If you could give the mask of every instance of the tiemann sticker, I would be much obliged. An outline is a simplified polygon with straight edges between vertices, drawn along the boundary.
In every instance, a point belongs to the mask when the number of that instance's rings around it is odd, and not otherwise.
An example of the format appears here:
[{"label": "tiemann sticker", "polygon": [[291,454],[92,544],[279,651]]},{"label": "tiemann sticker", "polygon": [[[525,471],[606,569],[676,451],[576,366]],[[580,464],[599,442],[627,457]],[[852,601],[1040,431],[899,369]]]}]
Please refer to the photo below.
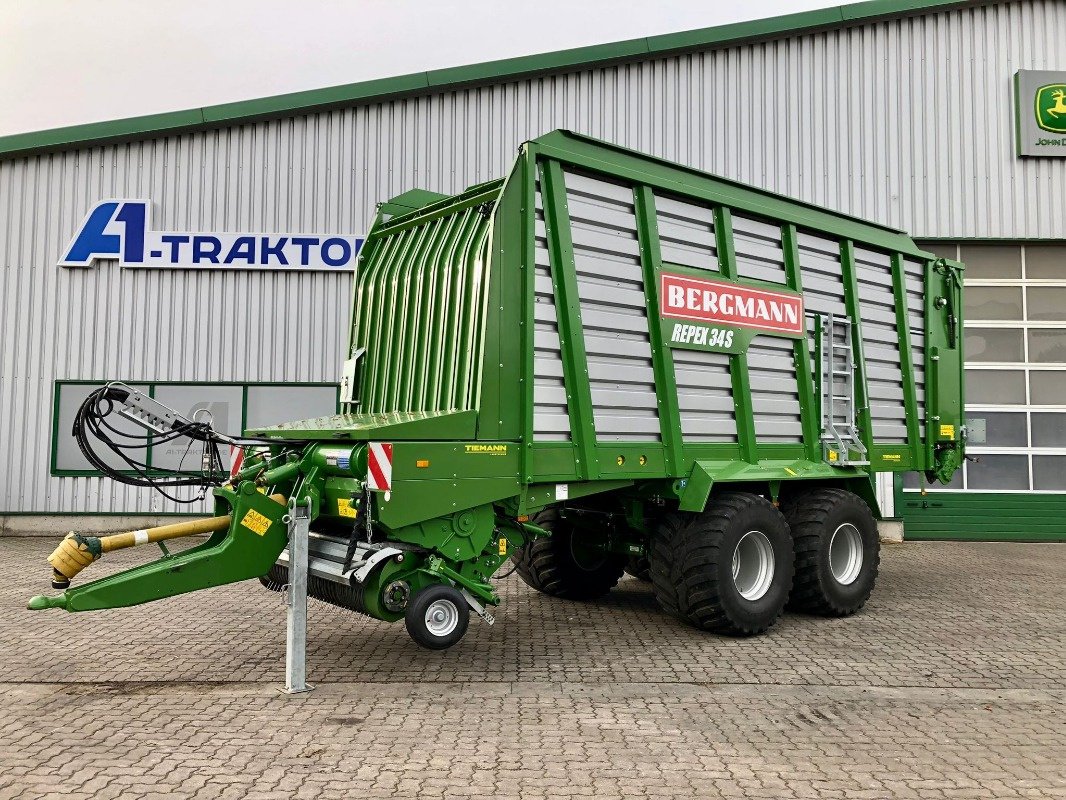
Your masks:
[{"label": "tiemann sticker", "polygon": [[251,530],[262,537],[272,524],[270,519],[264,515],[254,510],[249,510],[241,521],[241,525]]},{"label": "tiemann sticker", "polygon": [[743,352],[754,336],[760,333],[789,337],[803,336],[805,327],[803,302],[800,294],[756,288],[729,282],[703,279],[663,272],[660,278],[660,311],[663,323],[663,335],[669,345],[676,347],[734,352]]},{"label": "tiemann sticker", "polygon": [[509,447],[505,444],[467,444],[464,451],[468,454],[481,454],[501,456],[507,455]]}]

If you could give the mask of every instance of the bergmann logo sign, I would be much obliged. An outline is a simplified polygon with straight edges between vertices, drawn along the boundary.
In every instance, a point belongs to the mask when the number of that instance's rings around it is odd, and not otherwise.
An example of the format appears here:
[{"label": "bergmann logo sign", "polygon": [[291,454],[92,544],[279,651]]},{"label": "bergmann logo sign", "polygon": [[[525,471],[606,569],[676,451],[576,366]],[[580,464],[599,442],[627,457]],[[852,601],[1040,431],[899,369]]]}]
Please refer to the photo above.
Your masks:
[{"label": "bergmann logo sign", "polygon": [[363,239],[350,236],[292,233],[269,233],[166,232],[150,230],[151,201],[138,199],[110,199],[98,202],[89,212],[58,263],[66,267],[91,267],[96,260],[115,259],[124,267],[165,268],[344,270],[353,270]]}]

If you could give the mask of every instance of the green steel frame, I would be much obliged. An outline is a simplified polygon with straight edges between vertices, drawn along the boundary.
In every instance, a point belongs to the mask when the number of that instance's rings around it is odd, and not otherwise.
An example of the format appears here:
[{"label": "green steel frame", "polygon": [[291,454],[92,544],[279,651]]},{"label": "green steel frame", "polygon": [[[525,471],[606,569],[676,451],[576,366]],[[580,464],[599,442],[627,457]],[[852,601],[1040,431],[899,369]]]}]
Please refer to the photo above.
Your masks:
[{"label": "green steel frame", "polygon": [[[321,430],[304,430],[304,436],[440,440],[464,438],[519,443],[518,480],[529,486],[559,482],[681,480],[677,491],[708,491],[713,481],[868,480],[872,471],[935,470],[949,450],[961,455],[961,337],[950,343],[946,314],[962,309],[957,269],[919,248],[903,233],[568,132],[555,131],[526,144],[509,178],[475,186],[450,199],[426,193],[423,206],[400,197],[381,207],[407,209],[395,217],[380,213],[366,239],[354,294],[350,352],[365,352],[359,383],[359,403]],[[757,438],[750,403],[736,402],[736,444],[690,444],[681,437],[671,348],[657,335],[652,335],[652,362],[660,403],[660,441],[621,444],[596,441],[563,168],[603,174],[632,186],[649,319],[658,319],[657,279],[663,268],[655,211],[655,192],[690,198],[713,209],[722,278],[753,287],[782,287],[738,278],[731,223],[733,211],[754,215],[781,227],[788,289],[802,291],[797,239],[801,228],[837,238],[857,366],[857,422],[873,464],[872,469],[844,469],[822,463],[819,403],[806,336],[793,340],[803,432],[800,445],[762,443]],[[905,445],[875,442],[867,394],[861,318],[854,259],[856,244],[890,254],[909,434]],[[540,181],[561,344],[571,434],[568,442],[537,442],[533,432],[533,333],[535,186]],[[916,259],[926,264],[927,302],[928,426],[923,432],[915,393],[902,259]],[[746,354],[731,358],[732,387],[735,398],[747,398],[750,386]],[[417,414],[419,419],[393,420],[386,430],[380,413]],[[698,490],[686,487],[698,461],[703,477]],[[957,464],[940,470],[949,477]],[[698,495],[685,502],[699,506]]]},{"label": "green steel frame", "polygon": [[[531,416],[526,419],[525,435],[530,459],[525,480],[535,482],[610,479],[646,480],[656,476],[688,480],[696,462],[703,462],[711,480],[783,481],[867,476],[871,470],[843,470],[821,464],[820,415],[806,336],[795,339],[794,356],[799,378],[804,442],[799,445],[759,443],[749,403],[737,403],[738,444],[685,444],[680,436],[671,349],[653,334],[652,357],[660,401],[661,443],[633,444],[597,443],[595,434],[578,305],[565,192],[561,191],[563,166],[607,175],[632,184],[650,320],[658,318],[657,278],[662,267],[654,208],[656,190],[702,201],[714,209],[721,275],[744,286],[775,286],[737,278],[731,223],[734,209],[759,216],[782,226],[788,289],[802,290],[796,235],[801,228],[839,237],[846,306],[851,319],[857,368],[857,417],[862,439],[877,471],[934,470],[937,444],[957,438],[961,425],[961,340],[949,348],[943,310],[932,303],[952,288],[933,267],[937,260],[898,231],[840,215],[567,132],[553,132],[526,145],[526,169],[540,171],[568,392],[573,443],[532,443]],[[856,243],[891,254],[903,373],[908,436],[906,445],[881,444],[874,440],[867,393],[861,317],[854,260]],[[940,363],[931,392],[945,407],[941,413],[928,412],[930,429],[922,436],[915,394],[902,267],[904,257],[926,262],[930,301],[926,310],[929,363]],[[745,354],[730,359],[734,397],[746,398],[750,384]],[[528,360],[524,407],[533,407],[531,364]],[[940,424],[953,426],[952,437],[939,437]],[[527,304],[523,325],[532,326],[532,306]],[[961,309],[961,293],[947,307]]]}]

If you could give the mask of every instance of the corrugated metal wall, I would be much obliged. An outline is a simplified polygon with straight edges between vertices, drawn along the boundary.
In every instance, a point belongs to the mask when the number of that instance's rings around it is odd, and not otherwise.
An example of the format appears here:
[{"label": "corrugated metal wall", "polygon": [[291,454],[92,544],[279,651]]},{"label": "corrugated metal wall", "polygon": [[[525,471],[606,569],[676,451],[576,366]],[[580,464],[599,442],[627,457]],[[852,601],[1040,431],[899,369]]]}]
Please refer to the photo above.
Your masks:
[{"label": "corrugated metal wall", "polygon": [[156,498],[92,478],[50,478],[48,472],[52,382],[57,378],[121,377],[133,380],[335,380],[343,354],[351,276],[325,273],[174,272],[122,270],[110,264],[79,272],[55,267],[59,252],[94,201],[111,196],[146,197],[155,201],[153,227],[183,230],[362,232],[375,202],[416,186],[449,193],[505,173],[520,141],[557,127],[570,128],[823,205],[905,228],[916,236],[1061,238],[1066,209],[1066,160],[1014,158],[1011,80],[1016,69],[1065,69],[1066,3],[1048,1],[998,4],[718,50],[403,100],[166,139],[30,157],[0,163],[0,459],[0,511],[168,511]]}]

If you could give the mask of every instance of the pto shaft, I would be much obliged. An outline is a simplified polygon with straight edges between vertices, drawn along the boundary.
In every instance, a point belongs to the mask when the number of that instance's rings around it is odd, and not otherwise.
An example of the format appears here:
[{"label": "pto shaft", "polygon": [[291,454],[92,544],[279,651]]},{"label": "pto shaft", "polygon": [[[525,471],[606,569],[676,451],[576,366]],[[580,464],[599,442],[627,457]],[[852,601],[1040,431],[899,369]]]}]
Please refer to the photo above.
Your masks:
[{"label": "pto shaft", "polygon": [[69,533],[47,559],[53,568],[52,587],[58,589],[66,589],[72,580],[80,571],[99,558],[103,553],[148,543],[225,530],[231,525],[231,515],[221,516],[177,523],[100,537],[87,536],[73,532]]}]

